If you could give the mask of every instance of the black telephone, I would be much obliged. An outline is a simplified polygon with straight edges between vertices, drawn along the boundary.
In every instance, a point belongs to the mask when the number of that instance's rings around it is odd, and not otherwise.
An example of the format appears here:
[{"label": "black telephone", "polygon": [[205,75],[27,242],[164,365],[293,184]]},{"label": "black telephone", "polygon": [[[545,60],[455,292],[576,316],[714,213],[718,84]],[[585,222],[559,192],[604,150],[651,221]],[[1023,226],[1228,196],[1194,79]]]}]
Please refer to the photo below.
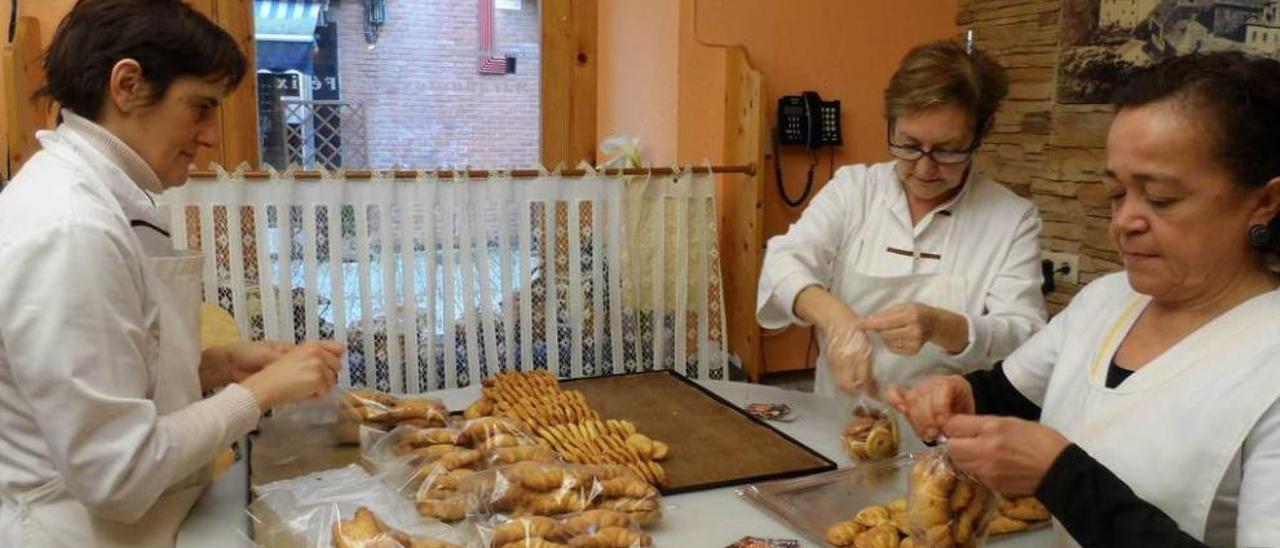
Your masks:
[{"label": "black telephone", "polygon": [[840,114],[841,105],[839,100],[825,101],[814,91],[805,91],[799,96],[782,96],[778,102],[778,126],[780,145],[805,145],[811,149],[817,149],[827,146],[842,146],[842,136]]},{"label": "black telephone", "polygon": [[[843,145],[840,116],[840,101],[823,101],[816,91],[805,91],[799,96],[783,96],[778,101],[778,123],[773,133],[775,145],[774,158],[775,181],[784,203],[791,207],[798,207],[807,200],[813,188],[814,172],[817,165],[817,149],[829,146],[833,147]],[[794,199],[789,195],[783,182],[781,163],[781,150],[782,145],[805,145],[813,155],[804,189],[799,198]],[[832,153],[832,169],[834,172],[834,147]]]}]

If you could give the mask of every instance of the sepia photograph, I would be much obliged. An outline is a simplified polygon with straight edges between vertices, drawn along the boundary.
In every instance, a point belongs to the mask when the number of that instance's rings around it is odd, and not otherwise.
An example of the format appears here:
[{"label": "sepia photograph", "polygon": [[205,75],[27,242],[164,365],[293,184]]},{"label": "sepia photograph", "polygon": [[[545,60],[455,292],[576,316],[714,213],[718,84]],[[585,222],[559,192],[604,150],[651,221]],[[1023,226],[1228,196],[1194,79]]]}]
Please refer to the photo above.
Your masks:
[{"label": "sepia photograph", "polygon": [[1058,96],[1060,102],[1071,104],[1107,103],[1116,87],[1136,68],[1180,55],[1197,52],[1242,51],[1258,55],[1274,56],[1280,53],[1280,1],[1269,0],[1066,0],[1062,15],[1062,49],[1059,67]]}]

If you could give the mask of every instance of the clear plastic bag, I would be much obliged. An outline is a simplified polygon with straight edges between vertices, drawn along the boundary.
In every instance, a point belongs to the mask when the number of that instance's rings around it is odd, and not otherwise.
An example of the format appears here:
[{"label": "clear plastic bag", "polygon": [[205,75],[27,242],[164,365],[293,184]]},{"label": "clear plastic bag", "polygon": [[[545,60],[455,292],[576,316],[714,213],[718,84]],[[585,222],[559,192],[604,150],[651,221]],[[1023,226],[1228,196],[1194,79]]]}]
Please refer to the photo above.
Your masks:
[{"label": "clear plastic bag", "polygon": [[850,420],[842,434],[843,446],[850,457],[858,461],[878,461],[898,456],[901,439],[896,412],[889,406],[865,396],[857,396],[852,399],[849,412]]},{"label": "clear plastic bag", "polygon": [[492,518],[482,529],[482,535],[489,539],[489,545],[495,548],[520,548],[532,546],[565,546],[589,548],[640,548],[652,546],[652,539],[646,534],[624,513],[606,510],[590,510],[556,519],[539,516],[512,517],[499,515]]},{"label": "clear plastic bag", "polygon": [[258,433],[253,440],[251,457],[255,481],[271,481],[332,467],[340,441],[336,436],[334,426],[340,419],[338,396],[331,393],[324,398],[277,407],[260,422]]},{"label": "clear plastic bag", "polygon": [[341,395],[345,415],[350,419],[389,430],[398,425],[405,424],[420,427],[442,427],[448,425],[448,409],[440,399],[421,397],[405,397],[379,392],[369,389],[356,389],[348,391]]},{"label": "clear plastic bag", "polygon": [[984,545],[989,525],[996,514],[997,499],[995,494],[975,480],[954,469],[946,455],[945,446],[940,446],[923,453],[912,468],[909,484],[906,518],[911,537],[916,547],[971,547]]},{"label": "clear plastic bag", "polygon": [[337,519],[332,527],[333,547],[338,548],[463,548],[462,545],[432,537],[413,537],[406,533],[391,527],[382,522],[369,508],[361,506],[355,510],[354,515],[349,519]]},{"label": "clear plastic bag", "polygon": [[[262,485],[256,489],[259,496],[249,507],[248,511],[255,524],[256,538],[262,546],[316,548],[335,546],[429,546],[427,539],[459,545],[475,542],[475,534],[453,528],[436,521],[422,519],[411,504],[377,478],[370,475],[358,466],[353,465]],[[395,544],[404,538],[421,541],[417,544]],[[380,537],[374,529],[384,530]],[[357,516],[360,508],[366,511]]]},{"label": "clear plastic bag", "polygon": [[648,526],[660,520],[662,516],[660,496],[656,488],[627,468],[620,466],[582,466],[551,462],[526,461],[473,473],[436,469],[425,477],[416,495],[419,513],[446,521],[462,519],[469,515],[537,516],[551,517],[579,513],[595,509],[612,511],[626,516],[638,526]]}]

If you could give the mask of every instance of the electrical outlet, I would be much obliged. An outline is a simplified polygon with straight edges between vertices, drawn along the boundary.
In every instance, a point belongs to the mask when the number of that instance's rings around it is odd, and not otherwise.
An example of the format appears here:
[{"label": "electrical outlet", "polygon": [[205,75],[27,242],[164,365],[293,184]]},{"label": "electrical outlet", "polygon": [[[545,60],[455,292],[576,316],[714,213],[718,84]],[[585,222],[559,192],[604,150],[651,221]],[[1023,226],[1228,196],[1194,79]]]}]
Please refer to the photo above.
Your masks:
[{"label": "electrical outlet", "polygon": [[1055,283],[1060,284],[1068,284],[1077,285],[1079,278],[1079,255],[1071,253],[1049,252],[1042,252],[1042,258],[1052,261],[1053,265],[1054,279]]}]

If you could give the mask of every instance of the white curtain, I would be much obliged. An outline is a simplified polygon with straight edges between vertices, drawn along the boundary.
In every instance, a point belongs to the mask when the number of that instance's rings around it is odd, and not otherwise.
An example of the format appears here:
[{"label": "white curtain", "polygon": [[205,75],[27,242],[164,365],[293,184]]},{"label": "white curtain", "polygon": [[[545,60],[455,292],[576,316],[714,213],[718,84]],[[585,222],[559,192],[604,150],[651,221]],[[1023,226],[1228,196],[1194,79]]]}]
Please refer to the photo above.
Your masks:
[{"label": "white curtain", "polygon": [[346,385],[410,393],[465,386],[501,370],[547,369],[567,378],[667,368],[697,378],[726,379],[725,323],[716,234],[713,175],[685,173],[672,176],[617,177],[592,173],[585,177],[510,178],[499,171],[487,179],[449,178],[422,171],[415,180],[396,180],[388,173],[378,173],[370,180],[346,180],[340,171],[316,180],[294,180],[291,170],[255,181],[220,171],[217,179],[194,180],[161,196],[162,203],[170,209],[175,246],[205,253],[204,298],[232,312],[242,333],[254,339],[294,340],[332,339],[348,341]]}]

